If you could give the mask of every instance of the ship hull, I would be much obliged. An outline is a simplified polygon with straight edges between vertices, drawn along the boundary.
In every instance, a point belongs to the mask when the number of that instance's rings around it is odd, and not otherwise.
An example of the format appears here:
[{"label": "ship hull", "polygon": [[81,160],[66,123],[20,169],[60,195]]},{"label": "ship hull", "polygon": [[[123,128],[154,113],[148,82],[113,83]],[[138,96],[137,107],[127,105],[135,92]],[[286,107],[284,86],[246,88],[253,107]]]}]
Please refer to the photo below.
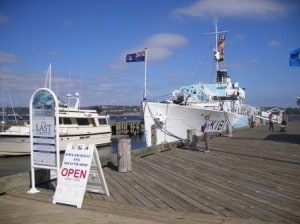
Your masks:
[{"label": "ship hull", "polygon": [[201,127],[204,123],[204,116],[209,113],[212,125],[212,132],[224,132],[229,125],[235,128],[247,127],[249,124],[248,116],[240,114],[215,110],[211,110],[201,107],[185,106],[171,103],[169,104],[165,103],[143,102],[143,106],[145,129],[146,142],[147,146],[150,146],[180,140],[185,140],[187,137],[187,130],[195,130],[198,136],[202,136]]}]

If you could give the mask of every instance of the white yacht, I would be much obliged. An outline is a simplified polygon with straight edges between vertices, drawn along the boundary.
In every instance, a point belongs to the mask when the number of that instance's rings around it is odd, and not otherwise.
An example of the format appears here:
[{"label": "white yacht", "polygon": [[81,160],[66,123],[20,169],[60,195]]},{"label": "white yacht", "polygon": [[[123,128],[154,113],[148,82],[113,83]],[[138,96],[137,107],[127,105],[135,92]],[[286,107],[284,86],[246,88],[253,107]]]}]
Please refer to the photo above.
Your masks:
[{"label": "white yacht", "polygon": [[[99,115],[96,110],[84,110],[79,108],[79,94],[75,95],[76,101],[74,106],[67,105],[62,103],[59,106],[59,129],[60,151],[65,151],[67,143],[82,144],[88,145],[93,143],[97,146],[107,145],[111,143],[111,134],[112,136],[111,128],[109,124],[109,116],[103,115]],[[26,123],[22,126],[12,126],[7,130],[3,132],[0,132],[0,156],[11,155],[23,155],[30,154],[31,151],[30,146],[30,125]]]}]

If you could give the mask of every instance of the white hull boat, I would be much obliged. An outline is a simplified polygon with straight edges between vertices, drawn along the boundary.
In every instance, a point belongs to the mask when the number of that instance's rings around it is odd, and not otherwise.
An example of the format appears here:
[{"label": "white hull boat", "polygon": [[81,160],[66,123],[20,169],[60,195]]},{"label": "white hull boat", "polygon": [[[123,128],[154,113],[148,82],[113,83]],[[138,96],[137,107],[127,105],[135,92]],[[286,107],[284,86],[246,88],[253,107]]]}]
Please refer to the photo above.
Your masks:
[{"label": "white hull boat", "polygon": [[185,106],[172,103],[164,103],[148,102],[143,102],[144,120],[145,133],[147,146],[151,146],[186,139],[188,130],[195,130],[197,136],[202,136],[201,127],[205,121],[204,116],[209,113],[212,125],[212,132],[225,132],[229,127],[237,129],[249,126],[249,120],[250,116],[246,114],[242,114],[226,111],[208,109],[198,106]]},{"label": "white hull boat", "polygon": [[[112,136],[111,128],[109,124],[109,116],[99,115],[96,110],[85,110],[79,109],[79,97],[77,94],[76,98],[77,100],[75,106],[68,106],[64,104],[60,104],[59,113],[59,139],[60,151],[65,151],[67,143],[78,144],[86,144],[84,145],[94,144],[97,146],[107,145],[111,143],[111,134]],[[17,155],[26,155],[31,153],[30,144],[30,124],[25,124],[22,126],[12,126],[7,130],[3,132],[0,132],[0,156]]]}]

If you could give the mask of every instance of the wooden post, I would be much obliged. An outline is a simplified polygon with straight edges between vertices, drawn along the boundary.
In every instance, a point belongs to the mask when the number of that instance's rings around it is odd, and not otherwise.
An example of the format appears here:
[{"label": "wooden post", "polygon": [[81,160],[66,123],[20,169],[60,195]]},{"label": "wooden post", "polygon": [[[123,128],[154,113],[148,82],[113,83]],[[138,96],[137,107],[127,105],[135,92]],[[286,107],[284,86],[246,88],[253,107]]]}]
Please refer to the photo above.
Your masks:
[{"label": "wooden post", "polygon": [[131,152],[131,139],[129,138],[120,138],[118,142],[118,153],[117,157],[118,163],[118,171],[121,172],[127,172],[132,171]]},{"label": "wooden post", "polygon": [[188,129],[187,132],[187,136],[186,147],[191,148],[196,148],[197,143],[196,138],[196,131],[193,129]]},{"label": "wooden post", "polygon": [[151,146],[156,146],[157,142],[157,132],[156,127],[157,126],[153,125],[151,127]]}]

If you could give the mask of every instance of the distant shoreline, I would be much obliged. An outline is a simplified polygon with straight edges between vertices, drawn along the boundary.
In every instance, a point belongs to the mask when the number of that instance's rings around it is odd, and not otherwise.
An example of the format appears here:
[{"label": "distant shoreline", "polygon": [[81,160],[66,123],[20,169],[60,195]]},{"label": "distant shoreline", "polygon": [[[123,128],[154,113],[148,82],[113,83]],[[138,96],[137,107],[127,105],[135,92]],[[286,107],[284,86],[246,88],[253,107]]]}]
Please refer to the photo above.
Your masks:
[{"label": "distant shoreline", "polygon": [[107,115],[114,116],[142,116],[140,112],[133,112],[131,113],[117,114],[109,114]]}]

